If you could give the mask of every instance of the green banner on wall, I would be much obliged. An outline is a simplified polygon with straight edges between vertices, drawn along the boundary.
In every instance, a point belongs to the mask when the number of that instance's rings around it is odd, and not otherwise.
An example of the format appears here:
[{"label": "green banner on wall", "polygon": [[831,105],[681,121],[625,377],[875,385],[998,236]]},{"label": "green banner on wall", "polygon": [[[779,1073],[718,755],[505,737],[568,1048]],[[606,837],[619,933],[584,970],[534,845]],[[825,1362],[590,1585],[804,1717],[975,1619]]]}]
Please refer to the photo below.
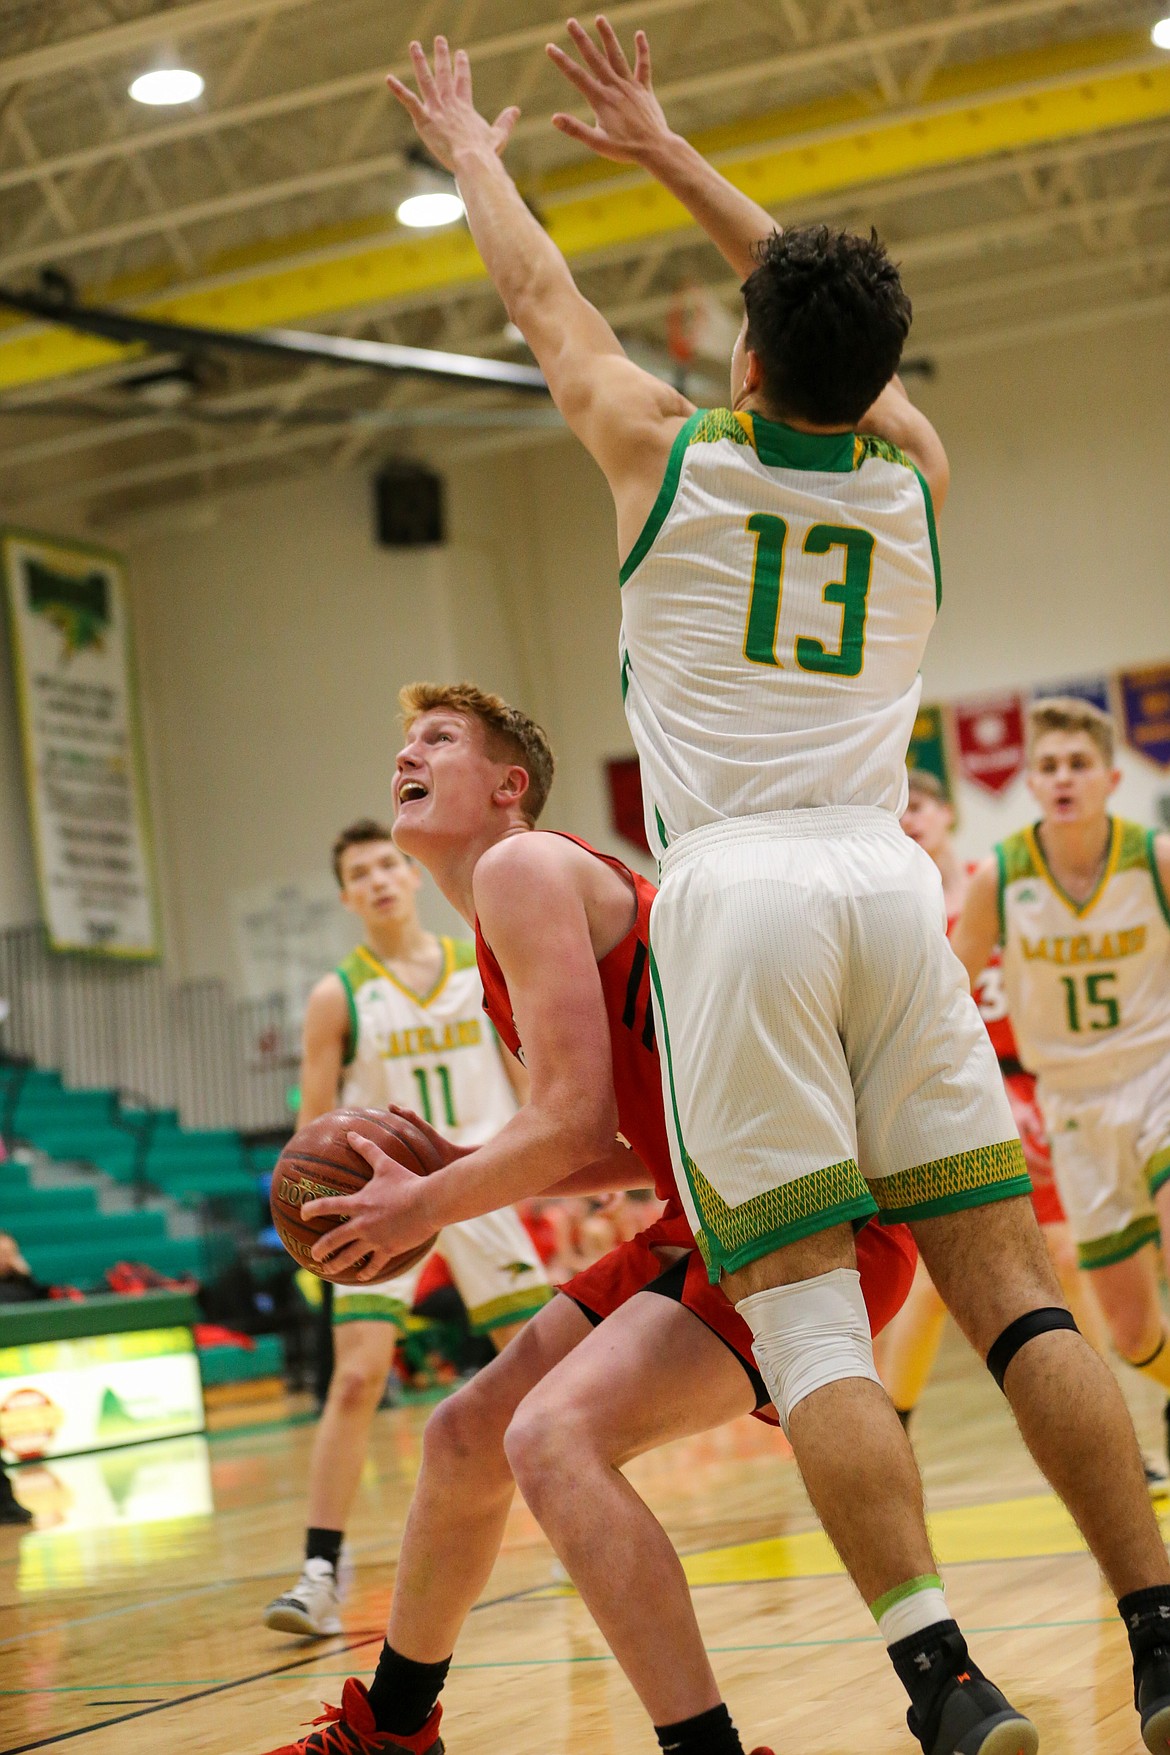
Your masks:
[{"label": "green banner on wall", "polygon": [[941,783],[948,797],[953,799],[953,789],[948,758],[944,709],[937,704],[919,707],[907,755],[907,768],[922,770],[935,776]]},{"label": "green banner on wall", "polygon": [[42,913],[51,949],[112,957],[153,959],[159,952],[158,914],[148,799],[142,762],[125,578],[119,556],[90,545],[9,529],[0,535],[27,790]]}]

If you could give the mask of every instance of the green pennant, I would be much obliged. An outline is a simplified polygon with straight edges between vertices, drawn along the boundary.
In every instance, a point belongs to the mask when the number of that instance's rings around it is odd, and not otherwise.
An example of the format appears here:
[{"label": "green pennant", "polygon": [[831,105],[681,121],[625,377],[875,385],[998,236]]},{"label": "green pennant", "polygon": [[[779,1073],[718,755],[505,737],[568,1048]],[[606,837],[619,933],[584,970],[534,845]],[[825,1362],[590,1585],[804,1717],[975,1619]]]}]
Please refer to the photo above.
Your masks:
[{"label": "green pennant", "polygon": [[953,790],[948,757],[943,706],[937,705],[926,705],[919,708],[907,753],[907,767],[912,770],[922,770],[935,776],[941,784],[948,798],[953,801]]}]

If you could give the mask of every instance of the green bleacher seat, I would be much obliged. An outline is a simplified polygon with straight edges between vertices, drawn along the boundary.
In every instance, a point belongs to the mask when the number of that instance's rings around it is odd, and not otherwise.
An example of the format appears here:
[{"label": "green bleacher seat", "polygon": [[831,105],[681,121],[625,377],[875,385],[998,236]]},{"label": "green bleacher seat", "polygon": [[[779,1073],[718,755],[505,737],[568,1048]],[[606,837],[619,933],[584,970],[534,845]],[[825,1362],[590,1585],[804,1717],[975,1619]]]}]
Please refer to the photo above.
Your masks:
[{"label": "green bleacher seat", "polygon": [[277,1335],[256,1336],[252,1348],[218,1346],[199,1350],[200,1373],[205,1387],[234,1382],[251,1381],[262,1377],[283,1375],[285,1365],[283,1346]]},{"label": "green bleacher seat", "polygon": [[99,1120],[106,1120],[113,1111],[114,1093],[106,1091],[44,1093],[32,1092],[22,1086],[15,1113],[14,1126],[21,1131],[27,1126],[51,1121],[55,1118],[74,1121],[84,1117]]},{"label": "green bleacher seat", "polygon": [[132,1251],[122,1251],[105,1244],[60,1244],[30,1248],[25,1253],[34,1277],[51,1284],[69,1284],[87,1288],[101,1284],[106,1270],[121,1259],[143,1262],[161,1273],[176,1277],[184,1273],[202,1274],[203,1268],[202,1249],[198,1239],[162,1239],[136,1246]]},{"label": "green bleacher seat", "polygon": [[89,1186],[36,1188],[28,1185],[10,1188],[0,1183],[0,1229],[13,1230],[24,1216],[40,1217],[71,1214],[96,1215],[97,1209],[95,1192]]},{"label": "green bleacher seat", "polygon": [[149,1244],[168,1241],[165,1216],[161,1213],[143,1212],[120,1214],[56,1212],[42,1216],[29,1212],[11,1215],[10,1224],[12,1232],[24,1252],[39,1248],[70,1244],[106,1246],[115,1258],[134,1258]]}]

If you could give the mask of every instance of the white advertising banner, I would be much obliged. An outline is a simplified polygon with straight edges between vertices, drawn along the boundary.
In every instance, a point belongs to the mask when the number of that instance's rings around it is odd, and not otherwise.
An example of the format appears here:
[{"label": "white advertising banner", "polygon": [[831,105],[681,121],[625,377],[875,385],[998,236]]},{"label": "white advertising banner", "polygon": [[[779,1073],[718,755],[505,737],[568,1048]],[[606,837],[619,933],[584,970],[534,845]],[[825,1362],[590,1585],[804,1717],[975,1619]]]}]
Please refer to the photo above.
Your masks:
[{"label": "white advertising banner", "polygon": [[130,958],[152,958],[159,954],[158,918],[148,802],[142,763],[125,579],[120,558],[106,550],[16,530],[2,533],[2,551],[25,769],[43,919],[51,949]]},{"label": "white advertising banner", "polygon": [[0,1446],[9,1458],[21,1462],[200,1432],[204,1427],[201,1379],[191,1329],[178,1327],[54,1340],[0,1348]]},{"label": "white advertising banner", "polygon": [[331,878],[322,877],[249,888],[233,895],[232,902],[242,995],[248,999],[282,1001],[290,1029],[298,1036],[308,994],[316,983],[351,951],[360,929],[339,904],[337,885]]}]

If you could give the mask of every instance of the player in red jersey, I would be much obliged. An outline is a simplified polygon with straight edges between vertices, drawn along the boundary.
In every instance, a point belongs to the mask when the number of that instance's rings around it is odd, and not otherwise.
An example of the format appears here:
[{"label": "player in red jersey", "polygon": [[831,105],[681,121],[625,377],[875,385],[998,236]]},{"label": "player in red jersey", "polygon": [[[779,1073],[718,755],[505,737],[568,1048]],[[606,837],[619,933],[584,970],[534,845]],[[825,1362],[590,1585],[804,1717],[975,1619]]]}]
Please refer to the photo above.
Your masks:
[{"label": "player in red jersey", "polygon": [[[739,1755],[741,1746],[705,1654],[681,1564],[665,1533],[619,1470],[632,1456],[750,1412],[776,1420],[751,1352],[750,1331],[702,1266],[672,1181],[648,967],[648,921],[654,886],[575,838],[533,831],[552,776],[552,757],[540,728],[498,699],[466,686],[403,690],[408,740],[397,761],[395,834],[475,929],[486,1008],[502,1039],[528,1066],[533,1096],[503,1130],[503,1141],[463,1155],[414,1117],[416,1147],[428,1167],[446,1166],[424,1183],[379,1152],[370,1185],[348,1201],[317,1203],[313,1211],[347,1217],[329,1241],[337,1262],[376,1252],[366,1272],[378,1274],[383,1244],[396,1249],[419,1217],[418,1198],[434,1194],[477,1211],[502,1199],[501,1189],[586,1191],[652,1182],[668,1209],[655,1224],[571,1280],[495,1361],[433,1414],[426,1429],[422,1469],[406,1525],[385,1646],[369,1693],[352,1679],[318,1731],[274,1755],[362,1755],[385,1750],[438,1751],[439,1691],[462,1623],[488,1580],[517,1481],[667,1746],[679,1755]],[[902,1228],[871,1225],[857,1237],[861,1283],[875,1332],[905,1297],[913,1271],[914,1246]]]},{"label": "player in red jersey", "polygon": [[[1081,1330],[1103,1351],[1100,1320],[1085,1293],[1077,1270],[1076,1255],[1056,1186],[1046,1131],[1035,1093],[1035,1079],[1020,1063],[1005,999],[997,950],[975,986],[974,995],[995,1050],[1022,1144],[1032,1185],[1032,1202],[1065,1296]],[[908,1424],[932,1370],[945,1324],[946,1308],[920,1263],[909,1298],[883,1338],[879,1361],[883,1380],[904,1424]],[[973,867],[963,863],[952,841],[954,811],[939,780],[929,772],[914,769],[909,776],[909,799],[902,821],[903,831],[933,859],[942,879],[949,934],[960,913]]]}]

